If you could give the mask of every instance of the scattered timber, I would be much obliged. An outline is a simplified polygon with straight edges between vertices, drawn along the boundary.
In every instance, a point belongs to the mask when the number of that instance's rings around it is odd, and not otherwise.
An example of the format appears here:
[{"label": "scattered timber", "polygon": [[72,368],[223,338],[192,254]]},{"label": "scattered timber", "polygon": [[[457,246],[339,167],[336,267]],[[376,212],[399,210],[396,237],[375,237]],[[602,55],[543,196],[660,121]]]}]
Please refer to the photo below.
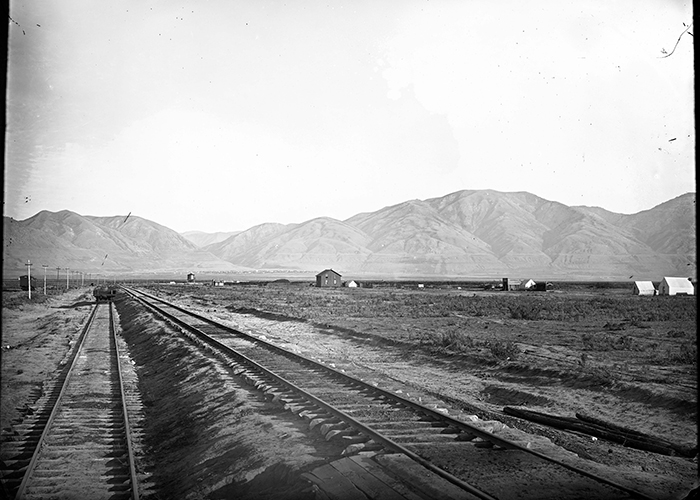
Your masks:
[{"label": "scattered timber", "polygon": [[697,454],[697,449],[677,444],[661,438],[651,436],[591,417],[585,416],[576,418],[553,415],[511,407],[504,407],[504,413],[538,423],[565,430],[572,430],[597,437],[629,447],[670,456],[677,455],[691,458]]}]

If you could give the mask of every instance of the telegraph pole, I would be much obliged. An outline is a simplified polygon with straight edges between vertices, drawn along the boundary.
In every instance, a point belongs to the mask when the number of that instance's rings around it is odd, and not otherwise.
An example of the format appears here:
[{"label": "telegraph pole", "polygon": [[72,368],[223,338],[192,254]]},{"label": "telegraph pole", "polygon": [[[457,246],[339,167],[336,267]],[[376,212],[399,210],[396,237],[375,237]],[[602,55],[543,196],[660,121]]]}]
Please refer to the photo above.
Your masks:
[{"label": "telegraph pole", "polygon": [[27,273],[28,288],[28,297],[30,301],[31,299],[31,267],[32,265],[29,259],[27,263],[27,264],[24,265],[27,266],[28,274]]},{"label": "telegraph pole", "polygon": [[85,286],[84,285],[84,274],[83,272],[79,273],[81,274],[81,287]]},{"label": "telegraph pole", "polygon": [[56,290],[58,294],[58,290],[60,282],[60,267],[57,267],[56,269],[57,273],[56,284]]},{"label": "telegraph pole", "polygon": [[65,268],[66,272],[66,280],[67,278],[66,290],[70,289],[69,288],[69,284],[70,268]]},{"label": "telegraph pole", "polygon": [[42,265],[42,266],[44,269],[44,295],[48,294],[47,293],[46,271],[48,267],[48,265]]}]

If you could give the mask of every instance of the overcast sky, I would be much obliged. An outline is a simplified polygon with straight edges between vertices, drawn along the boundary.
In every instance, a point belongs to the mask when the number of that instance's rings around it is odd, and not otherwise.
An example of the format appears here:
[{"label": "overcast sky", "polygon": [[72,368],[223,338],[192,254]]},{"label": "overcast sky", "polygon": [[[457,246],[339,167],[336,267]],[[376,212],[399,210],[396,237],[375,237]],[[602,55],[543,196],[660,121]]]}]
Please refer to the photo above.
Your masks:
[{"label": "overcast sky", "polygon": [[42,210],[70,210],[83,215],[138,215],[176,230],[239,231],[264,222],[300,222],[323,215],[341,219],[412,199],[439,197],[463,189],[526,191],[564,204],[598,206],[619,213],[636,213],[695,189],[693,36],[683,32],[692,20],[692,2],[664,0],[440,1],[367,0],[287,1],[10,0],[4,215],[24,220]]}]

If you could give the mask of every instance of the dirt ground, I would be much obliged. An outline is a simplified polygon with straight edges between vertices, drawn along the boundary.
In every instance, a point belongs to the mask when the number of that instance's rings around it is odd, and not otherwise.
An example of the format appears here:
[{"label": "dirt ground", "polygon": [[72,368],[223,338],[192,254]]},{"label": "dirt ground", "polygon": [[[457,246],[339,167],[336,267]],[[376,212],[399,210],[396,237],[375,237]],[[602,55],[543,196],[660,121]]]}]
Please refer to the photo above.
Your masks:
[{"label": "dirt ground", "polygon": [[1,372],[2,378],[0,405],[0,428],[9,430],[11,420],[20,415],[26,404],[32,404],[38,397],[44,380],[52,378],[61,363],[80,334],[91,309],[92,296],[90,291],[84,289],[71,291],[40,303],[29,303],[23,300],[7,308],[7,303],[14,302],[19,293],[3,292]]},{"label": "dirt ground", "polygon": [[[640,321],[580,317],[576,320],[530,320],[501,315],[475,314],[461,310],[435,312],[441,303],[462,292],[422,291],[349,290],[321,291],[313,288],[233,287],[224,289],[162,286],[156,289],[167,299],[191,307],[222,322],[348,372],[374,375],[378,384],[396,382],[403,390],[437,399],[443,409],[455,415],[474,415],[483,421],[497,421],[532,436],[532,443],[551,455],[577,456],[578,465],[636,487],[657,498],[681,498],[697,483],[697,458],[664,455],[633,449],[582,434],[557,430],[503,414],[504,405],[566,416],[581,412],[690,447],[697,446],[697,363],[682,358],[682,346],[695,343],[696,319]],[[125,331],[140,381],[145,408],[152,408],[149,432],[158,437],[158,428],[181,428],[171,441],[145,441],[142,475],[149,478],[149,492],[176,491],[183,486],[183,464],[174,461],[184,455],[197,476],[190,477],[187,498],[222,498],[234,493],[244,498],[276,497],[263,488],[281,480],[301,497],[307,494],[295,476],[333,453],[320,442],[309,444],[299,426],[239,387],[229,387],[221,380],[206,383],[201,374],[210,373],[189,349],[170,354],[174,358],[186,358],[192,369],[167,372],[164,367],[149,368],[149,359],[161,358],[163,346],[143,346]],[[3,308],[1,417],[3,430],[11,429],[11,423],[35,399],[44,379],[51,377],[79,333],[89,312],[90,290],[73,290],[42,304],[15,303]],[[237,450],[226,457],[259,457],[221,470],[225,445]],[[181,401],[189,402],[178,411],[162,394],[173,380]],[[235,423],[250,431],[238,444],[225,430]],[[208,448],[192,445],[188,427],[208,436]],[[212,412],[220,416],[210,428],[195,419]],[[193,415],[195,420],[156,419],[154,415]],[[138,321],[121,310],[123,327]],[[211,394],[229,394],[226,406]],[[215,478],[224,471],[228,481]],[[280,461],[279,456],[299,458]],[[386,301],[393,301],[387,314]]]},{"label": "dirt ground", "polygon": [[[182,290],[159,287],[160,294],[246,332],[258,335],[282,346],[351,373],[372,372],[441,398],[450,412],[471,413],[485,420],[496,420],[546,439],[561,449],[578,454],[581,467],[643,489],[660,498],[681,498],[697,483],[697,457],[667,456],[631,448],[578,433],[563,431],[508,416],[502,410],[509,406],[569,417],[581,413],[692,448],[697,447],[697,363],[676,359],[686,344],[696,345],[694,312],[680,320],[644,321],[581,316],[572,320],[526,320],[509,317],[456,313],[431,315],[429,305],[439,303],[448,294],[475,295],[456,291],[321,290],[313,288],[253,287],[240,291],[216,290],[211,287]],[[448,331],[468,332],[472,347],[456,349],[425,341]],[[409,303],[412,314],[398,306],[385,316],[364,306],[368,304],[387,300]],[[516,359],[495,359],[487,345],[514,343],[518,349]],[[613,301],[620,291],[602,292],[603,300]],[[677,298],[691,301],[690,308],[694,311],[694,298]]]}]

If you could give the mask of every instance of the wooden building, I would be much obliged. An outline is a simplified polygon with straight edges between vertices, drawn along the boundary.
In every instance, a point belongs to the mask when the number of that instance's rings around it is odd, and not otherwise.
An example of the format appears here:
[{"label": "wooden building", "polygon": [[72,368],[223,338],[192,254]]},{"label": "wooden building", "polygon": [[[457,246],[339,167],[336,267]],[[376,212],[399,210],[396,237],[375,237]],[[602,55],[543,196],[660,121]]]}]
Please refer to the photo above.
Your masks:
[{"label": "wooden building", "polygon": [[507,291],[518,290],[522,282],[523,281],[519,279],[507,278],[503,278],[502,281],[502,289],[503,291]]},{"label": "wooden building", "polygon": [[332,269],[327,269],[316,275],[316,287],[342,287],[342,275]]}]

